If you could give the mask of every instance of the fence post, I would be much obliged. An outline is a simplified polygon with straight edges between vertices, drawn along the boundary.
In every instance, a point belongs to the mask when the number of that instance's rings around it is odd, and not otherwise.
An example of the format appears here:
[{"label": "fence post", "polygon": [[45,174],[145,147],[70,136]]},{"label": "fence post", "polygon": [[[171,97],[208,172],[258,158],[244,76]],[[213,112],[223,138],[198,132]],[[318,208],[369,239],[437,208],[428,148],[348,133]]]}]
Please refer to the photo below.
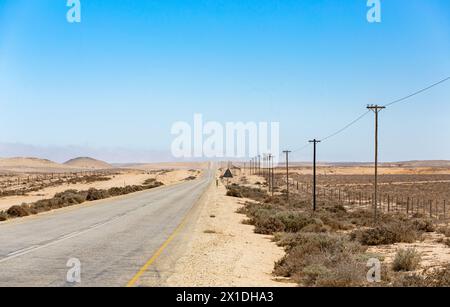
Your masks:
[{"label": "fence post", "polygon": [[434,217],[432,215],[432,200],[429,201],[430,214],[430,218]]},{"label": "fence post", "polygon": [[443,204],[444,216],[444,220],[446,220],[446,200],[444,200]]},{"label": "fence post", "polygon": [[409,216],[409,208],[410,210],[409,206],[410,202],[410,198],[408,196],[407,201],[407,207],[406,205],[407,216]]}]

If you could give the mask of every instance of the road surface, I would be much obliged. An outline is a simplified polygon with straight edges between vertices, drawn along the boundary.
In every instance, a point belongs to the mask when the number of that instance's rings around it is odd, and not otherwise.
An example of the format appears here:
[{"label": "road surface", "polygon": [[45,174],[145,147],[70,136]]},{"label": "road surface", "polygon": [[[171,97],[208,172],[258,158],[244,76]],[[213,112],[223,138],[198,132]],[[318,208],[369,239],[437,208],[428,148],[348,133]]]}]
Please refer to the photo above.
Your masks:
[{"label": "road surface", "polygon": [[[160,274],[152,273],[151,266],[157,256],[169,258],[174,256],[167,252],[162,253],[161,247],[168,247],[182,224],[214,178],[213,171],[207,171],[203,177],[197,180],[120,197],[54,211],[47,214],[0,223],[0,286],[126,286],[159,285]],[[70,267],[67,266],[69,259],[79,259],[81,266],[81,283],[68,283],[66,277]],[[180,242],[172,242],[174,244],[179,246]]]}]

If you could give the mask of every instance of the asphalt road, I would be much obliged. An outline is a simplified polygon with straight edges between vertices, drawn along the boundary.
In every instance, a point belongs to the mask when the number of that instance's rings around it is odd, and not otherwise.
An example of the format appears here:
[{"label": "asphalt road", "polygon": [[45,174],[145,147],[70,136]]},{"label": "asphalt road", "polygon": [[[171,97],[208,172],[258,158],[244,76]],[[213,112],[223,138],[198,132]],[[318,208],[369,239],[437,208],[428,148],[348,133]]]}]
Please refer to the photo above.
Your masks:
[{"label": "asphalt road", "polygon": [[[125,286],[130,283],[134,286],[144,285],[143,278],[152,279],[151,284],[158,285],[158,276],[146,276],[143,267],[158,253],[171,237],[202,195],[214,177],[212,171],[208,171],[203,177],[197,180],[175,185],[137,193],[121,197],[54,211],[49,213],[33,217],[20,219],[0,224],[0,286]],[[66,276],[70,268],[66,265],[71,258],[80,260],[81,267],[81,283],[69,283]],[[164,258],[167,253],[158,256]]]}]

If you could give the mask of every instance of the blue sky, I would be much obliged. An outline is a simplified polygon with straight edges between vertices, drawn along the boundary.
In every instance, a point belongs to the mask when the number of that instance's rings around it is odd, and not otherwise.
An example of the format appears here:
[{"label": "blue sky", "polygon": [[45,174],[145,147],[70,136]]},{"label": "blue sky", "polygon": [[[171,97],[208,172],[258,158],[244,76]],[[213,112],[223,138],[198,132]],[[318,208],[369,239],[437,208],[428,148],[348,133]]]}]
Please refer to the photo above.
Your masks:
[{"label": "blue sky", "polygon": [[[203,113],[205,120],[221,121],[279,121],[281,125],[281,143],[283,148],[298,149],[310,138],[320,138],[340,128],[365,111],[365,104],[376,103],[383,104],[450,75],[450,2],[446,0],[382,0],[382,23],[370,25],[366,19],[366,0],[151,0],[145,1],[107,0],[82,0],[82,23],[70,25],[66,20],[66,0],[0,0],[0,143],[17,143],[37,146],[60,147],[72,145],[90,148],[126,148],[134,151],[169,150],[172,139],[170,128],[175,121],[192,121],[193,113]],[[450,159],[449,122],[450,82],[383,112],[380,118],[380,156],[383,161],[418,159]],[[321,145],[319,159],[330,161],[368,161],[372,159],[373,144],[373,116],[368,116],[346,132]],[[309,160],[310,151],[296,153],[294,160]]]}]

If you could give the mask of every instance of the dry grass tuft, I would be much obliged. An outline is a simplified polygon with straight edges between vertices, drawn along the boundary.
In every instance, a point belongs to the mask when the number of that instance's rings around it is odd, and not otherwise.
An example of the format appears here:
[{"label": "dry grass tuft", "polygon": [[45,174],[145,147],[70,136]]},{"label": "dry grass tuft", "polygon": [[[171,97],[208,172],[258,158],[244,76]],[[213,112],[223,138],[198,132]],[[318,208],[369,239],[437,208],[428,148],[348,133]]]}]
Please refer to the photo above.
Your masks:
[{"label": "dry grass tuft", "polygon": [[396,272],[397,272],[404,271],[402,272],[412,271],[416,270],[419,266],[421,261],[421,255],[416,250],[412,248],[407,248],[409,249],[400,249],[397,253],[395,257],[392,265],[392,269]]}]

